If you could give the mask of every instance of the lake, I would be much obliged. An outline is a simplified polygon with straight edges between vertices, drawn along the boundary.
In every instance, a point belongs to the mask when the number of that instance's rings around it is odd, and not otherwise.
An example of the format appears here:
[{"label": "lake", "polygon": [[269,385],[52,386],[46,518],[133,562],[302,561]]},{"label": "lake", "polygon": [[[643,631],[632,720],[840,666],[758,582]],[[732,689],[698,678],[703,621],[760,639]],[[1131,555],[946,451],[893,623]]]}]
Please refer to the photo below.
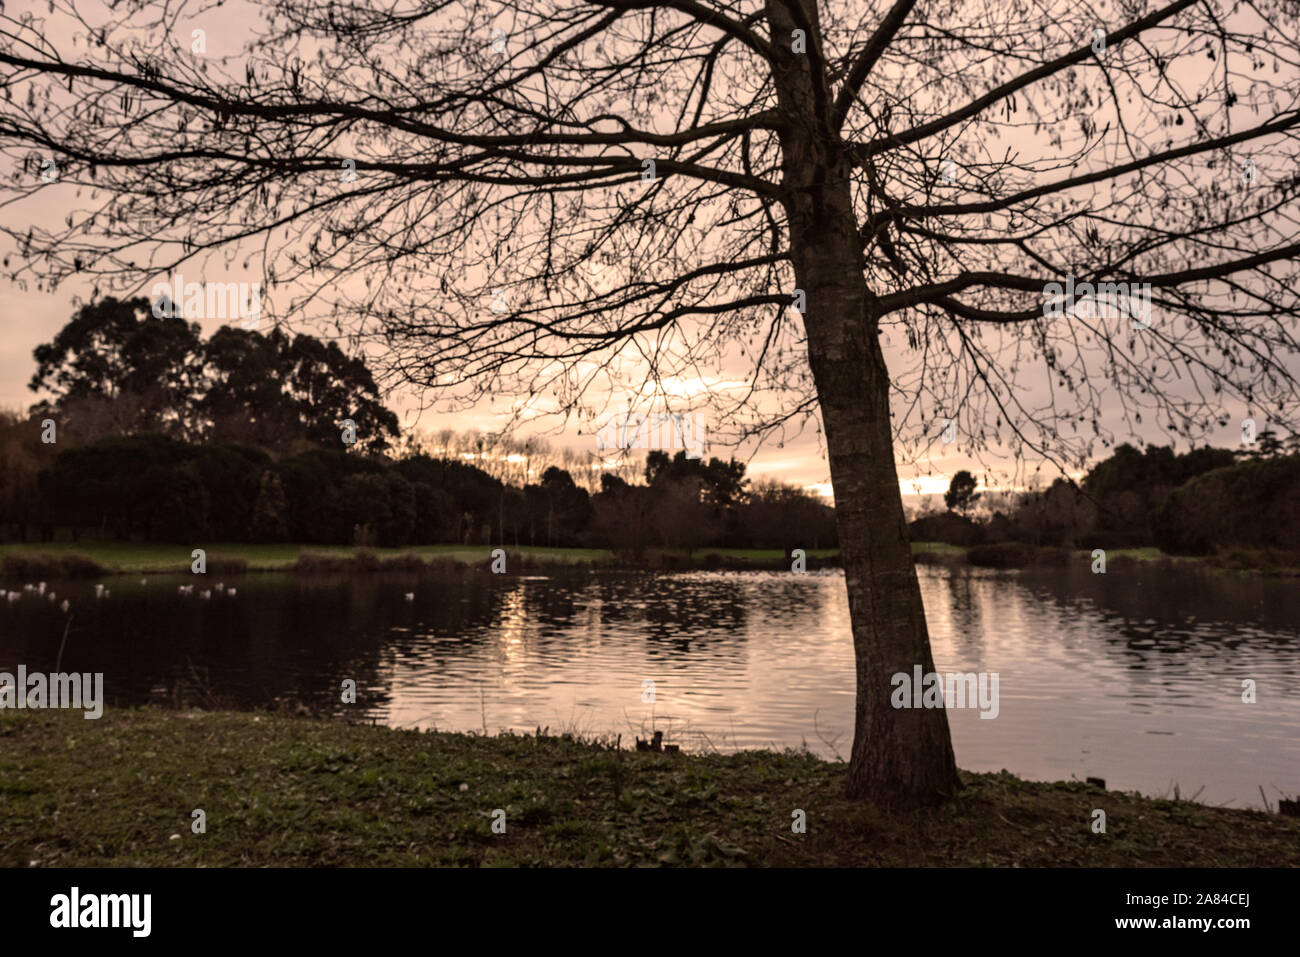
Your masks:
[{"label": "lake", "polygon": [[[250,708],[281,702],[397,726],[455,730],[546,729],[622,737],[623,747],[657,729],[687,750],[804,747],[824,756],[847,756],[852,741],[853,657],[842,575],[751,572],[653,574],[564,572],[522,576],[491,575],[485,569],[428,575],[308,577],[266,573],[230,577],[238,594],[197,595],[218,576],[109,576],[110,598],[96,600],[93,582],[50,582],[73,616],[60,671],[103,671],[109,708],[148,702]],[[1271,803],[1300,791],[1300,587],[1295,579],[1236,578],[1152,567],[1095,576],[1083,568],[1007,571],[929,566],[918,568],[938,671],[998,673],[998,715],[990,721],[971,708],[949,710],[958,766],[1043,780],[1102,777],[1110,788],[1196,798],[1205,803],[1259,807],[1261,786]],[[53,671],[66,618],[55,604],[27,595],[15,603],[0,602],[0,670]],[[341,703],[343,679],[356,681],[357,703]],[[1242,702],[1243,679],[1255,681],[1257,701]],[[177,585],[197,583],[194,596],[179,596]]]}]

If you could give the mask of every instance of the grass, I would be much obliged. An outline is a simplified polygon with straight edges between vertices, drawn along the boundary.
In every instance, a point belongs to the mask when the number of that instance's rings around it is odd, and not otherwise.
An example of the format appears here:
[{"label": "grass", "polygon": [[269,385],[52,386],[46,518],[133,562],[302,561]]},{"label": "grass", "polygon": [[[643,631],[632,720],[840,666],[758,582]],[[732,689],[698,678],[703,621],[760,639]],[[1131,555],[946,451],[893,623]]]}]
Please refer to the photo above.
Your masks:
[{"label": "grass", "polygon": [[[74,542],[0,544],[0,561],[9,556],[52,555],[83,555],[111,573],[136,573],[189,572],[192,561],[192,548],[204,547],[210,571],[214,561],[245,561],[249,571],[284,571],[294,566],[303,551],[349,558],[358,551],[352,546],[283,544],[197,543],[193,546],[169,544],[82,541]],[[382,559],[392,559],[414,554],[426,560],[445,559],[467,563],[488,562],[492,546],[434,545],[369,549]],[[611,553],[601,549],[556,549],[522,546],[517,549],[509,547],[508,552],[558,563],[591,562],[609,558]]]},{"label": "grass", "polygon": [[1140,547],[1136,548],[1106,549],[1108,561],[1118,558],[1127,558],[1144,562],[1158,561],[1163,559],[1176,560],[1196,560],[1189,558],[1169,555],[1154,547]]},{"label": "grass", "polygon": [[913,555],[922,554],[957,555],[964,555],[968,550],[967,546],[962,546],[939,542],[911,542],[911,548]]},{"label": "grass", "polygon": [[[271,714],[110,710],[97,722],[60,711],[0,712],[0,864],[11,866],[612,866],[651,865],[870,866],[1300,866],[1300,820],[1103,791],[1083,783],[1029,783],[1007,774],[964,774],[967,787],[949,804],[930,810],[893,814],[842,797],[846,766],[801,753],[745,752],[734,755],[672,755],[618,751],[568,737],[426,733]],[[1090,825],[1095,807],[1107,811],[1107,833],[1094,834]],[[206,834],[191,833],[191,812],[200,807],[206,814]],[[792,811],[806,812],[807,834],[792,834]],[[491,831],[494,810],[505,810],[506,834]]]},{"label": "grass", "polygon": [[937,542],[911,542],[911,550],[915,566],[923,565],[958,566],[966,564],[967,547]]},{"label": "grass", "polygon": [[[715,555],[725,558],[743,560],[754,562],[780,562],[786,557],[783,549],[761,549],[705,547],[694,550],[693,554],[696,559],[709,555]],[[828,559],[838,557],[838,549],[805,549],[805,557],[816,559]],[[685,550],[666,550],[684,556]]]},{"label": "grass", "polygon": [[[489,563],[493,546],[441,545],[359,549],[353,546],[283,544],[197,543],[193,546],[170,544],[84,541],[74,542],[0,544],[0,564],[9,559],[17,569],[19,564],[52,566],[75,557],[85,558],[108,573],[148,573],[189,572],[193,547],[204,547],[210,573],[215,564],[245,562],[247,571],[344,570],[359,553],[366,559],[353,568],[383,566],[397,568],[416,555],[425,562]],[[617,564],[616,553],[607,549],[506,546],[509,556],[520,556],[530,565]],[[664,555],[675,557],[679,565],[706,566],[709,556],[756,565],[780,563],[785,555],[781,549],[704,549],[696,549],[689,559],[684,549],[655,549],[647,564],[661,564]],[[808,559],[832,560],[839,555],[836,549],[808,549]]]},{"label": "grass", "polygon": [[[194,546],[169,544],[85,541],[73,542],[0,544],[0,566],[6,577],[23,579],[73,577],[103,573],[161,573],[190,571],[192,546],[206,549],[209,572],[233,574],[243,571],[353,571],[412,566],[411,556],[418,556],[424,563],[455,562],[468,565],[487,564],[493,546],[441,545],[364,549],[348,546],[281,544],[198,543]],[[700,548],[689,555],[683,549],[653,549],[640,562],[617,555],[609,549],[507,546],[509,555],[523,557],[525,569],[551,565],[602,565],[616,567],[677,568],[710,567],[784,568],[784,551],[777,549]],[[1287,575],[1300,575],[1300,555],[1266,550],[1237,549],[1206,557],[1171,556],[1154,547],[1107,549],[1108,562],[1185,563],[1220,573]],[[969,548],[937,542],[911,542],[911,550],[919,564],[966,565]],[[1037,549],[1026,546],[1024,565],[1059,564],[1068,559],[1063,549]],[[838,549],[807,549],[810,568],[838,563]],[[1071,553],[1083,563],[1091,562],[1089,549]],[[360,554],[364,560],[352,562]]]},{"label": "grass", "polygon": [[98,562],[82,554],[68,552],[57,554],[27,552],[0,555],[0,578],[38,579],[98,577],[106,571]]},{"label": "grass", "polygon": [[1154,547],[1107,550],[1108,564],[1113,565],[1127,561],[1171,566],[1180,564],[1206,570],[1212,574],[1239,577],[1300,577],[1300,552],[1265,548],[1222,547],[1214,554],[1199,556],[1170,555]]}]

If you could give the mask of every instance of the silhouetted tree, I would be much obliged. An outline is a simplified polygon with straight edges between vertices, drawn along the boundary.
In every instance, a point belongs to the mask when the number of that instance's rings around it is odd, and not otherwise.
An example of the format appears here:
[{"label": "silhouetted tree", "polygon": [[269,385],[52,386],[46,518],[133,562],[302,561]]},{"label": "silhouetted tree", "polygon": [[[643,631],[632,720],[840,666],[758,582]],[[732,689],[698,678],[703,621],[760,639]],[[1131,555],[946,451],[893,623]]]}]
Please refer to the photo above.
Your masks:
[{"label": "silhouetted tree", "polygon": [[261,473],[258,495],[253,512],[250,535],[254,542],[283,542],[288,535],[287,503],[279,475],[270,468]]},{"label": "silhouetted tree", "polygon": [[459,513],[456,517],[453,541],[466,544],[485,544],[489,535],[483,531],[497,524],[503,493],[502,483],[477,467],[462,462],[444,459],[437,459],[422,454],[399,460],[394,467],[410,482],[420,482],[443,491],[450,497]]},{"label": "silhouetted tree", "polygon": [[284,453],[298,443],[341,448],[343,419],[352,419],[356,426],[356,448],[372,453],[385,451],[399,432],[396,416],[382,404],[374,377],[362,359],[346,356],[338,346],[306,335],[290,336],[275,329],[266,334],[224,326],[203,343],[199,325],[169,316],[155,316],[148,300],[141,298],[123,301],[110,297],[80,308],[52,341],[35,349],[37,367],[29,388],[51,390],[55,399],[34,406],[33,415],[54,417],[68,441],[82,443],[120,434],[162,433],[178,439],[254,445]]},{"label": "silhouetted tree", "polygon": [[[561,547],[576,545],[590,522],[592,511],[589,493],[576,485],[570,473],[552,465],[543,472],[540,484],[527,486],[524,491],[529,500],[530,544],[542,544]],[[541,536],[540,542],[536,541],[539,528]]]},{"label": "silhouetted tree", "polygon": [[654,518],[655,496],[649,487],[631,485],[617,476],[605,474],[601,479],[602,491],[594,497],[592,503],[594,511],[589,533],[593,544],[601,544],[634,556],[640,556],[654,541]]},{"label": "silhouetted tree", "polygon": [[963,514],[967,514],[980,496],[976,491],[977,483],[973,475],[967,470],[960,470],[952,478],[949,488],[944,497],[945,504],[949,510]]},{"label": "silhouetted tree", "polygon": [[210,434],[214,440],[239,442],[271,448],[286,448],[296,441],[343,449],[341,424],[346,418],[355,422],[356,448],[372,454],[388,449],[399,433],[397,417],[381,403],[374,377],[361,359],[346,356],[334,343],[325,343],[308,335],[289,336],[277,330],[264,334],[226,326],[215,332],[205,347],[206,390],[196,406],[211,425]]},{"label": "silhouetted tree", "polygon": [[832,548],[836,546],[834,510],[813,492],[778,482],[767,481],[758,483],[748,492],[737,523],[741,536],[735,545],[759,548],[780,548],[788,555],[794,548],[813,549]]},{"label": "silhouetted tree", "polygon": [[[199,434],[193,401],[201,389],[202,363],[199,326],[177,318],[155,318],[147,298],[122,300],[110,297],[81,307],[49,343],[38,346],[33,354],[38,365],[29,385],[32,390],[48,389],[55,395],[54,402],[37,405],[34,412],[55,417],[70,436],[79,431],[83,440],[124,433],[157,432],[184,439]],[[112,408],[111,417],[96,416],[93,421],[98,434],[89,436],[89,424],[81,421],[94,409]]]},{"label": "silhouetted tree", "polygon": [[27,541],[29,536],[39,533],[43,539],[52,524],[40,496],[39,473],[53,461],[57,453],[69,445],[49,444],[40,441],[42,427],[40,417],[0,411],[0,536],[14,535],[18,540]]},{"label": "silhouetted tree", "polygon": [[1141,451],[1126,442],[1117,447],[1109,457],[1093,465],[1082,481],[1082,488],[1097,506],[1097,527],[1104,533],[1098,543],[1110,546],[1148,545],[1153,543],[1152,515],[1160,508],[1174,490],[1196,476],[1234,463],[1234,455],[1230,449],[1206,447],[1196,448],[1180,455],[1168,446],[1148,446]]},{"label": "silhouetted tree", "polygon": [[[992,447],[1083,465],[1095,444],[1112,441],[1100,408],[1194,438],[1246,406],[1286,421],[1300,398],[1292,368],[1300,272],[1292,212],[1297,188],[1292,73],[1300,48],[1300,11],[1291,0],[1174,0],[1151,10],[1126,1],[1098,28],[1098,11],[1070,1],[957,0],[942,10],[910,0],[863,5],[809,0],[605,0],[514,6],[499,43],[477,4],[385,6],[266,0],[265,42],[248,46],[231,71],[176,45],[174,22],[188,11],[128,0],[98,19],[95,43],[63,50],[51,38],[80,31],[77,19],[4,21],[0,144],[23,170],[10,192],[38,190],[41,154],[54,155],[64,183],[98,191],[103,205],[55,230],[8,225],[22,260],[11,272],[50,285],[80,272],[89,282],[139,282],[213,250],[244,251],[269,288],[289,282],[285,311],[374,343],[392,375],[439,390],[448,403],[510,395],[518,416],[547,408],[596,419],[613,387],[650,382],[675,402],[674,382],[719,383],[695,399],[717,411],[730,437],[773,433],[818,416],[828,454],[856,655],[857,698],[848,792],[886,804],[934,801],[960,786],[944,709],[892,707],[890,676],[934,667],[901,502],[893,440],[915,454],[950,420],[972,453]],[[1142,328],[1086,297],[1065,316],[1043,302],[1050,284],[1146,283],[1157,314]],[[753,364],[742,373],[722,367],[732,353]],[[1179,74],[1203,55],[1215,68]],[[1053,391],[1027,388],[1033,370]]]},{"label": "silhouetted tree", "polygon": [[1155,542],[1161,549],[1173,553],[1203,554],[1228,546],[1296,550],[1300,539],[1300,455],[1275,455],[1248,459],[1234,465],[1206,472],[1174,490],[1152,517]]}]

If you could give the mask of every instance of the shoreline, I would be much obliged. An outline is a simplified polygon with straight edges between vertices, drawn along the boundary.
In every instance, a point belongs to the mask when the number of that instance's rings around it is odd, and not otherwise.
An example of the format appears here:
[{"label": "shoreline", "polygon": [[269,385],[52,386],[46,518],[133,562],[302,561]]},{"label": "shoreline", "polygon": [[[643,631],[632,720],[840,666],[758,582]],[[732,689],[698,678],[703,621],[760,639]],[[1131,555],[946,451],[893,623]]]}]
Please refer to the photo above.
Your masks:
[{"label": "shoreline", "polygon": [[[1104,790],[1083,782],[1028,782],[1009,774],[961,773],[965,789],[941,807],[893,813],[842,797],[847,765],[796,752],[745,751],[734,754],[661,754],[566,736],[426,732],[261,712],[141,710],[113,710],[93,722],[74,712],[0,710],[0,784],[7,810],[0,831],[0,866],[786,866],[1091,866],[1300,867],[1300,819]],[[204,810],[206,834],[190,830],[193,810]],[[1106,833],[1091,830],[1096,809],[1106,811]],[[795,810],[805,812],[806,834],[791,830]],[[504,811],[505,834],[491,829],[496,811]]]},{"label": "shoreline", "polygon": [[[560,568],[593,571],[648,572],[699,571],[787,571],[792,561],[780,549],[730,549],[702,548],[695,551],[649,548],[638,556],[606,549],[442,545],[384,549],[348,546],[216,544],[205,547],[208,574],[233,575],[258,572],[321,574],[461,570],[491,565],[495,549],[505,549],[507,573]],[[174,574],[191,572],[191,548],[183,545],[100,542],[0,543],[0,580],[73,578],[136,574]],[[1209,556],[1175,556],[1147,547],[1107,550],[1108,572],[1144,567],[1196,569],[1213,573],[1267,577],[1300,577],[1300,553],[1236,549]],[[969,547],[933,542],[912,542],[915,564],[1012,570],[1092,565],[1091,550],[1003,543]],[[840,568],[838,549],[808,549],[803,564],[809,572]]]}]

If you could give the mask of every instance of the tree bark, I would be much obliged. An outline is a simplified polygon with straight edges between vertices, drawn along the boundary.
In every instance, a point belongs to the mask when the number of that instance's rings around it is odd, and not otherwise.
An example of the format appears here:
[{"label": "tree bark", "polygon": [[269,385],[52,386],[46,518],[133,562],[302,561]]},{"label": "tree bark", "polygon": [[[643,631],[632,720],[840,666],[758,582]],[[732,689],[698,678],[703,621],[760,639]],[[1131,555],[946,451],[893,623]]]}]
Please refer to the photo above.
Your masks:
[{"label": "tree bark", "polygon": [[[767,11],[780,61],[773,68],[785,128],[781,131],[785,201],[796,282],[807,298],[804,322],[810,363],[822,411],[855,649],[856,673],[855,732],[848,779],[848,795],[890,806],[914,806],[940,801],[961,787],[944,709],[892,707],[893,674],[911,675],[916,664],[928,675],[934,668],[919,587],[911,554],[894,457],[889,405],[890,378],[879,342],[878,320],[863,273],[862,245],[853,206],[849,166],[831,117],[832,99],[817,45],[818,26],[815,0],[768,0]],[[793,54],[790,39],[794,29],[806,30],[808,53]]]}]

